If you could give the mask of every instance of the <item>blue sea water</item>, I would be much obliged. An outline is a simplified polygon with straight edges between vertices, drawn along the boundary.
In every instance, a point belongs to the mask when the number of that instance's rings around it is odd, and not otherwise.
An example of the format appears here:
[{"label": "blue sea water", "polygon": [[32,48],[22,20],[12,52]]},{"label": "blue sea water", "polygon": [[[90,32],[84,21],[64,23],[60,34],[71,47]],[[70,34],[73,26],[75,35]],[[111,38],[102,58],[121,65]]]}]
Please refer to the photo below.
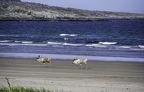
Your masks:
[{"label": "blue sea water", "polygon": [[82,58],[86,57],[87,58],[96,60],[119,61],[136,61],[144,62],[144,20],[107,20],[105,21],[0,21],[0,57],[14,57],[18,56],[23,57],[36,57],[37,55],[41,55],[47,57],[51,57],[57,59],[63,59]]}]

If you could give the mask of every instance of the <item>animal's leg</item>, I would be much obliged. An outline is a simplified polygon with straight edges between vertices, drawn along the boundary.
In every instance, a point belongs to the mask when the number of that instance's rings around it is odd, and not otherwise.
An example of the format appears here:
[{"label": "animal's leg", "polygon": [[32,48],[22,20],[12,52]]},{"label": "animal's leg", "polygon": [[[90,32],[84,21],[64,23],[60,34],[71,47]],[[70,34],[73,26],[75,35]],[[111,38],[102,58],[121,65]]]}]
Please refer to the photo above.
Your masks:
[{"label": "animal's leg", "polygon": [[86,70],[88,68],[87,65],[87,63],[85,63]]},{"label": "animal's leg", "polygon": [[46,62],[43,64],[47,67],[48,66],[48,62]]},{"label": "animal's leg", "polygon": [[82,70],[83,67],[82,64],[80,64]]},{"label": "animal's leg", "polygon": [[51,62],[49,62],[49,66],[51,67]]},{"label": "animal's leg", "polygon": [[42,64],[47,65],[45,63]]},{"label": "animal's leg", "polygon": [[43,65],[43,63],[40,63],[40,65]]},{"label": "animal's leg", "polygon": [[51,62],[49,62],[50,67],[51,66]]}]

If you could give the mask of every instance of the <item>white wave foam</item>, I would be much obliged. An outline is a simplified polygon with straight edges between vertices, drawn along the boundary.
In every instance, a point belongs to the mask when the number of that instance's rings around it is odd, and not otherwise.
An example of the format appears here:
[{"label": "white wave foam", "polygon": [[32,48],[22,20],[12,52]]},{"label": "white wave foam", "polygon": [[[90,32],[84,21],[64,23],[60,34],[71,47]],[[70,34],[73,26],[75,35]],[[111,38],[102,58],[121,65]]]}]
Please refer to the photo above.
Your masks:
[{"label": "white wave foam", "polygon": [[23,43],[20,41],[13,41],[17,43]]},{"label": "white wave foam", "polygon": [[101,47],[99,48],[103,47],[101,48],[106,48],[107,46],[99,44],[86,44],[87,47]]},{"label": "white wave foam", "polygon": [[0,45],[15,46],[47,46],[47,44],[32,44],[26,43],[28,44],[16,43],[0,43]]},{"label": "white wave foam", "polygon": [[143,45],[139,45],[138,47],[144,49],[144,46]]},{"label": "white wave foam", "polygon": [[109,45],[113,45],[118,43],[116,42],[99,42],[99,44]]},{"label": "white wave foam", "polygon": [[123,48],[128,49],[132,47],[130,46],[120,46],[120,48]]},{"label": "white wave foam", "polygon": [[22,41],[23,44],[32,44],[34,42],[30,41]]},{"label": "white wave foam", "polygon": [[61,36],[78,36],[78,34],[58,34]]},{"label": "white wave foam", "polygon": [[4,45],[13,46],[17,46],[22,44],[14,43],[0,43],[0,45]]},{"label": "white wave foam", "polygon": [[3,43],[12,42],[9,40],[1,40],[0,42]]},{"label": "white wave foam", "polygon": [[46,42],[51,45],[57,45],[62,44],[64,43],[56,42]]},{"label": "white wave foam", "polygon": [[62,44],[65,46],[82,46],[84,44],[75,44],[67,43]]},{"label": "white wave foam", "polygon": [[25,44],[23,45],[35,46],[47,46],[47,44]]}]

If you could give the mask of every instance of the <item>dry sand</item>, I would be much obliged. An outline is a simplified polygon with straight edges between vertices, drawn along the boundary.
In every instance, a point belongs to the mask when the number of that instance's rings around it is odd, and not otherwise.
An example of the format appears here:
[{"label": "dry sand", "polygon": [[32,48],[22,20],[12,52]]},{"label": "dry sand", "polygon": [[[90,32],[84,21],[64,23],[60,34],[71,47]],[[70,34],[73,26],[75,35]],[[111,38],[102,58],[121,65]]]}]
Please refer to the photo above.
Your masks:
[{"label": "dry sand", "polygon": [[33,59],[5,58],[0,58],[0,87],[8,87],[8,85],[5,78],[6,77],[9,79],[11,86],[16,87],[20,87],[20,86],[24,87],[43,88],[51,90],[58,92],[58,91],[71,92],[144,92],[144,63],[126,62],[112,62],[92,61],[88,61],[88,69],[76,69],[76,65],[73,65],[71,60],[52,60],[52,64],[51,68],[50,66],[41,65]]}]

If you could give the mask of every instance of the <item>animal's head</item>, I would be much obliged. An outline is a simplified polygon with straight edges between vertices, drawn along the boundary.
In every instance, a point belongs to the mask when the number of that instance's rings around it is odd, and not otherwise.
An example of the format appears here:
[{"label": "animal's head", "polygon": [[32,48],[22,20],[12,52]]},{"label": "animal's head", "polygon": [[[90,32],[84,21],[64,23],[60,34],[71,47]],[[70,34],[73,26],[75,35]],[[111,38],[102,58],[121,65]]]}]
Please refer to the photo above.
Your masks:
[{"label": "animal's head", "polygon": [[72,64],[75,64],[75,60],[78,60],[76,58],[74,59],[73,60]]},{"label": "animal's head", "polygon": [[37,56],[35,60],[36,62],[38,58],[39,60],[40,56],[40,55],[38,57]]}]

